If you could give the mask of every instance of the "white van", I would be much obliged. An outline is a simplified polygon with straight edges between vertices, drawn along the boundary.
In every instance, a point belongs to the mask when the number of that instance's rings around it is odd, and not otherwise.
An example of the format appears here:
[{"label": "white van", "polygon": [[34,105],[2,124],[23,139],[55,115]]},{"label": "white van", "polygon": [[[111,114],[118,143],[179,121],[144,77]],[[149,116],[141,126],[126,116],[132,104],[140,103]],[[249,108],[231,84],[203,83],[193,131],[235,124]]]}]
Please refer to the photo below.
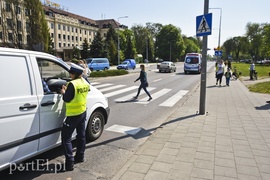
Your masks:
[{"label": "white van", "polygon": [[[8,48],[0,48],[0,84],[1,82],[0,94],[0,170],[7,168],[12,164],[17,163],[53,148],[61,144],[61,137],[60,133],[62,124],[65,118],[65,106],[60,93],[61,86],[71,80],[68,71],[70,67],[63,61],[49,54],[38,52]],[[87,101],[87,111],[86,134],[88,141],[93,141],[99,138],[103,132],[104,126],[107,122],[109,114],[108,100],[101,92],[91,85]],[[46,82],[51,92],[45,92],[42,81]],[[76,134],[74,131],[73,138],[75,139]]]},{"label": "white van", "polygon": [[187,74],[189,72],[195,72],[200,74],[201,72],[202,55],[198,53],[187,53],[185,57],[184,64],[184,73]]}]

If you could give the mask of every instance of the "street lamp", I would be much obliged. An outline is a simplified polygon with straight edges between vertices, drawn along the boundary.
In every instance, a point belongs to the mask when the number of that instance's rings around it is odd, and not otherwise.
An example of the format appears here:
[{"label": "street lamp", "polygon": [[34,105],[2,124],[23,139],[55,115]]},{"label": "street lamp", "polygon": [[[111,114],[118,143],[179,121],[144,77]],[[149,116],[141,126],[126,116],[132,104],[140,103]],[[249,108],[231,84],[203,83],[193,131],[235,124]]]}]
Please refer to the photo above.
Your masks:
[{"label": "street lamp", "polygon": [[221,30],[221,26],[222,12],[222,8],[208,8],[211,9],[219,9],[220,11],[220,18],[219,29],[219,33],[218,46],[220,49],[220,44]]},{"label": "street lamp", "polygon": [[120,63],[120,59],[119,55],[120,47],[119,34],[120,26],[119,19],[124,18],[128,18],[128,16],[124,16],[122,17],[118,17],[118,22],[119,24],[117,33],[118,37],[118,49],[117,47],[118,53],[118,66]]}]

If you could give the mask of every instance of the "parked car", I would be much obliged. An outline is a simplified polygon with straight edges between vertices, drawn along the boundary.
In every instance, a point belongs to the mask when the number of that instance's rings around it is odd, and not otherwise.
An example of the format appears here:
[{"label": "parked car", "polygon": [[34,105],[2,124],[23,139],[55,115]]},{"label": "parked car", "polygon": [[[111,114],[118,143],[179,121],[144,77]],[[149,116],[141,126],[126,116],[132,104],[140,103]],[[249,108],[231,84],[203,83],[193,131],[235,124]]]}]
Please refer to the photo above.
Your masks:
[{"label": "parked car", "polygon": [[[51,149],[61,144],[61,128],[65,118],[65,105],[60,92],[62,85],[66,85],[71,79],[69,73],[70,66],[63,61],[52,55],[35,51],[22,50],[13,48],[0,48],[0,57],[1,77],[8,76],[8,78],[1,78],[0,99],[0,138],[0,170],[10,167],[11,164],[18,163]],[[86,136],[88,141],[94,141],[100,137],[108,120],[110,110],[108,104],[107,98],[96,88],[91,85],[87,98]],[[75,131],[71,138],[76,139]],[[11,73],[13,68],[19,70]]]},{"label": "parked car", "polygon": [[131,69],[135,69],[136,67],[136,61],[133,59],[127,59],[125,60],[120,64],[117,66],[117,69],[125,69],[126,70]]},{"label": "parked car", "polygon": [[106,70],[110,69],[110,67],[109,60],[106,58],[86,58],[86,61],[90,70],[92,71],[95,70],[97,71],[102,70]]},{"label": "parked car", "polygon": [[161,61],[159,68],[159,72],[176,72],[176,67],[174,63],[170,61],[163,61],[162,63]]}]

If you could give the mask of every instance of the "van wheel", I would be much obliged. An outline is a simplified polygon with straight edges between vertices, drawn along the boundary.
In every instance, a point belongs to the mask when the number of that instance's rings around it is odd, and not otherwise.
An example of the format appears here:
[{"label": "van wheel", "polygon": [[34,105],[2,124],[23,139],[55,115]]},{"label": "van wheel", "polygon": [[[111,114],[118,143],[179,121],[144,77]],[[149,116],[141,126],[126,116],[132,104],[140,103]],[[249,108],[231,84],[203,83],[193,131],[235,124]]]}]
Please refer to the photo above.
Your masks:
[{"label": "van wheel", "polygon": [[184,71],[185,74],[187,74],[187,71]]},{"label": "van wheel", "polygon": [[90,71],[93,71],[93,68],[90,68]]},{"label": "van wheel", "polygon": [[106,68],[105,66],[104,71],[108,70],[107,66]]},{"label": "van wheel", "polygon": [[104,129],[104,125],[105,119],[103,113],[100,111],[96,111],[94,112],[93,112],[89,119],[88,124],[86,130],[86,135],[87,141],[91,142],[94,141],[100,137]]}]

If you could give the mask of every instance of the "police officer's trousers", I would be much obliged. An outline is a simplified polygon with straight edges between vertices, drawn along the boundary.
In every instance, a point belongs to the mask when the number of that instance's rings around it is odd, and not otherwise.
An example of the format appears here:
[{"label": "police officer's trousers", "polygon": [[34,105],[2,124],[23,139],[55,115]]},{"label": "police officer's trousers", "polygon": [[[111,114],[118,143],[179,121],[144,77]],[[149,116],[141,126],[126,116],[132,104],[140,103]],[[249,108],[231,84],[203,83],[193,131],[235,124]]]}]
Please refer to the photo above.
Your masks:
[{"label": "police officer's trousers", "polygon": [[76,138],[77,142],[76,157],[82,159],[84,158],[85,144],[86,143],[85,136],[85,126],[86,114],[86,110],[85,112],[77,116],[68,116],[63,124],[61,135],[62,137],[62,144],[63,146],[66,159],[66,162],[69,162],[74,161],[74,158],[72,150],[72,145],[71,138],[74,131],[76,129],[77,134]]}]

